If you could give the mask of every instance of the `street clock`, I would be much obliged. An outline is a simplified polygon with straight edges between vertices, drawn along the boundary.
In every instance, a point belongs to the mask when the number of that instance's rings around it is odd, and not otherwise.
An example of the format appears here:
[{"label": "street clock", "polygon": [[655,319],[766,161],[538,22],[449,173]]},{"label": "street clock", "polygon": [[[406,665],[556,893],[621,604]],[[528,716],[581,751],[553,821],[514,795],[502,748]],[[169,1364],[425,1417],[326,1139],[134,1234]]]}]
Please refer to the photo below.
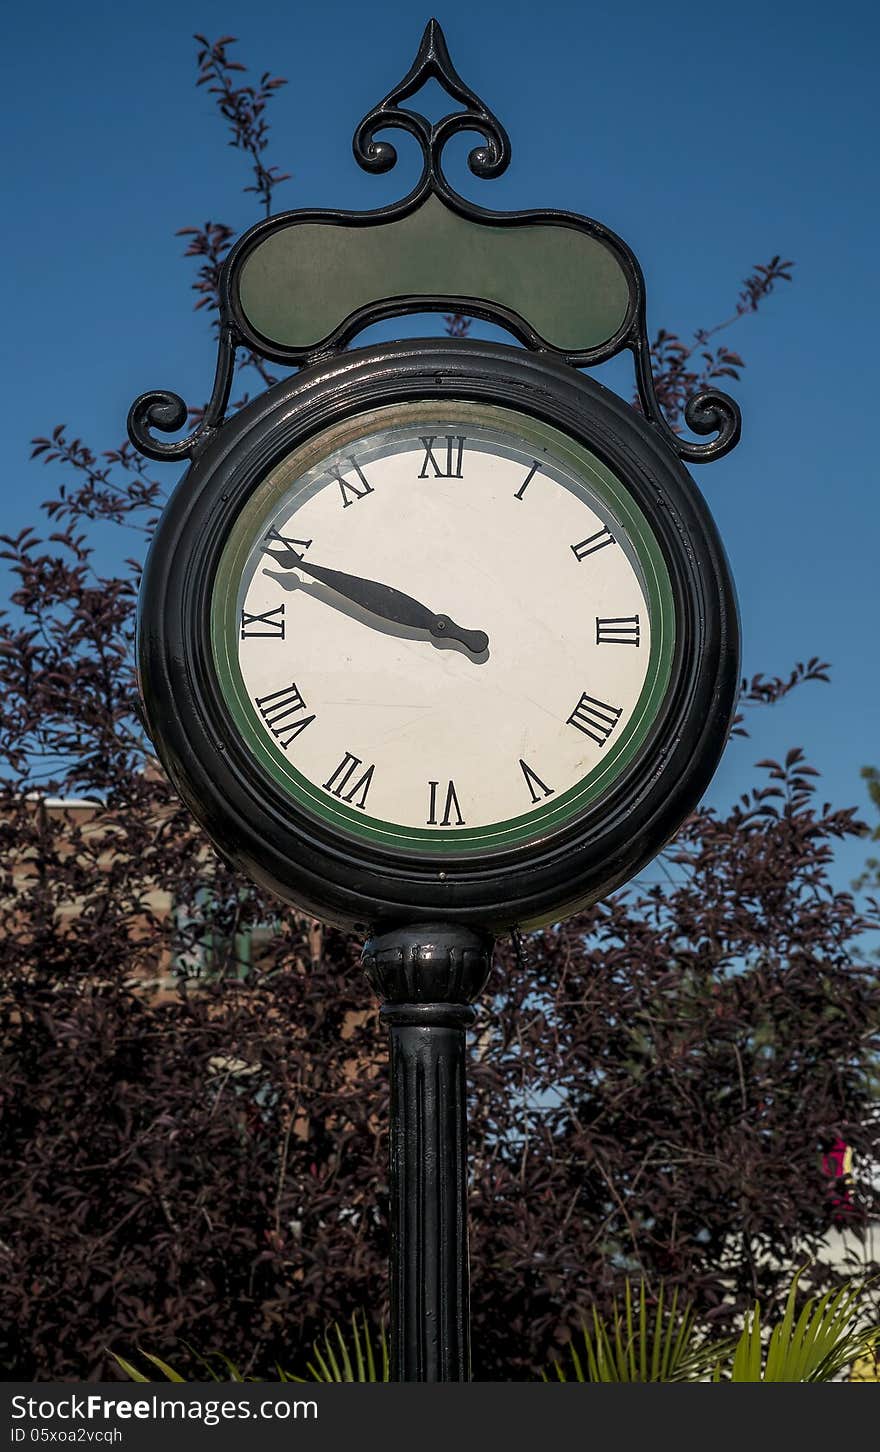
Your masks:
[{"label": "street clock", "polygon": [[[139,596],[138,661],[145,720],[168,776],[225,858],[288,903],[366,937],[363,964],[390,1035],[391,1363],[395,1380],[449,1381],[469,1379],[465,1034],[489,972],[494,935],[560,920],[622,886],[664,846],[706,790],[727,739],[739,678],[739,629],[733,585],[714,523],[685,465],[720,458],[739,440],[740,410],[724,392],[707,386],[685,403],[683,435],[663,416],[652,375],[642,271],[631,249],[604,225],[571,211],[486,211],[452,188],[442,166],[446,143],[463,131],[479,134],[467,162],[475,178],[499,177],[511,156],[505,129],[454,69],[439,25],[431,21],[409,73],[357,126],[353,155],[367,172],[388,173],[398,159],[387,133],[403,130],[421,151],[421,176],[403,200],[372,212],[297,210],[260,221],[236,242],[219,273],[218,359],[212,395],[193,432],[172,442],[189,417],[184,399],[164,389],[142,394],[128,415],[131,442],[152,459],[191,461],[155,532]],[[505,329],[505,345],[458,336],[350,347],[366,327],[397,316],[435,312],[479,318]],[[296,371],[226,418],[238,351]],[[633,358],[638,406],[622,400],[585,373],[626,350]],[[429,80],[445,89],[453,108],[435,123],[407,104]]]}]

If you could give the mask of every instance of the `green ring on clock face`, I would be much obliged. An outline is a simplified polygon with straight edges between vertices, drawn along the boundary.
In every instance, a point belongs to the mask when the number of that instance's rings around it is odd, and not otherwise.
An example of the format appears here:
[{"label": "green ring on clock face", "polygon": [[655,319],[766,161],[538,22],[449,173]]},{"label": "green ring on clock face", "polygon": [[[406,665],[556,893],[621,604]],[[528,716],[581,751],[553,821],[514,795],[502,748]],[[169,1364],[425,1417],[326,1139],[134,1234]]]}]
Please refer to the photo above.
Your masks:
[{"label": "green ring on clock face", "polygon": [[[447,400],[386,405],[362,412],[295,447],[255,488],[230,530],[215,574],[211,607],[211,646],[221,692],[238,733],[262,768],[304,812],[353,838],[407,854],[481,854],[543,839],[574,820],[608,791],[643,745],[670,685],[676,617],[668,571],[656,537],[626,487],[590,450],[549,424],[507,408]],[[379,812],[396,772],[403,810]]]}]

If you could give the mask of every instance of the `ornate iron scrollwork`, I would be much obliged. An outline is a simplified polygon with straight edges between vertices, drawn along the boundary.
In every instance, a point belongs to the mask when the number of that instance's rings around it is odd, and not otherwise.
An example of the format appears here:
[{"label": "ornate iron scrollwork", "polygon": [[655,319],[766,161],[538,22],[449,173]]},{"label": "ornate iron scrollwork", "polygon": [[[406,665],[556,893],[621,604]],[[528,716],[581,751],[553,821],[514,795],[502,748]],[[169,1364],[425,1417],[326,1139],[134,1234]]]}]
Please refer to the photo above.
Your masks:
[{"label": "ornate iron scrollwork", "polygon": [[[739,440],[742,419],[736,402],[722,390],[706,387],[687,401],[683,415],[688,426],[707,442],[681,438],[665,417],[656,395],[647,331],[644,278],[636,256],[624,241],[602,224],[580,214],[558,210],[495,212],[474,205],[451,187],[442,168],[442,153],[451,136],[467,131],[479,133],[483,142],[468,153],[469,170],[482,180],[500,176],[510,164],[510,141],[501,123],[455,70],[439,23],[428,22],[416,58],[404,78],[359,122],[352,145],[357,163],[374,175],[392,170],[398,158],[394,144],[376,136],[389,128],[413,135],[422,150],[422,171],[414,189],[399,202],[370,213],[300,209],[279,214],[251,227],[231,249],[220,272],[218,357],[213,392],[200,423],[188,437],[172,442],[155,437],[182,429],[189,412],[177,393],[154,389],[135,400],[129,415],[129,437],[142,454],[163,461],[195,456],[222,423],[228,403],[237,347],[245,346],[264,359],[292,367],[305,366],[339,352],[364,328],[384,318],[421,312],[456,311],[498,323],[528,348],[580,368],[597,366],[626,349],[632,353],[639,403],[644,414],[675,455],[694,464],[723,457]],[[528,297],[506,295],[503,285],[490,295],[483,276],[483,294],[474,296],[466,267],[458,277],[444,279],[446,290],[426,286],[424,276],[415,277],[411,289],[382,296],[348,297],[330,323],[326,311],[314,336],[267,332],[266,320],[251,304],[255,275],[272,301],[314,296],[313,281],[329,275],[331,246],[321,247],[317,237],[335,245],[338,278],[352,275],[339,239],[347,237],[366,255],[372,230],[386,228],[382,238],[390,241],[393,227],[405,259],[419,243],[412,230],[433,206],[451,230],[468,226],[474,239],[497,248],[499,276],[512,243],[530,236],[539,246],[579,237],[586,256],[580,289],[622,288],[622,305],[604,308],[610,324],[575,344],[536,326],[537,318],[527,316]],[[433,122],[403,102],[410,100],[432,79],[461,107]],[[312,248],[313,273],[303,273],[302,257]]]},{"label": "ornate iron scrollwork", "polygon": [[[430,188],[441,194],[450,192],[442,170],[441,157],[445,145],[451,136],[462,131],[478,131],[483,137],[485,144],[470,151],[467,164],[474,175],[483,179],[495,178],[507,170],[511,155],[509,137],[500,122],[476,94],[462,81],[451,60],[445,38],[437,20],[431,19],[426,27],[417,56],[407,74],[361,122],[353,138],[354,156],[361,167],[372,173],[386,173],[397,163],[397,150],[390,141],[375,141],[377,131],[390,128],[403,129],[416,138],[422,150],[423,172],[416,190],[420,194]],[[400,104],[413,97],[431,79],[435,79],[453,100],[466,109],[445,115],[437,124],[415,111]]]}]

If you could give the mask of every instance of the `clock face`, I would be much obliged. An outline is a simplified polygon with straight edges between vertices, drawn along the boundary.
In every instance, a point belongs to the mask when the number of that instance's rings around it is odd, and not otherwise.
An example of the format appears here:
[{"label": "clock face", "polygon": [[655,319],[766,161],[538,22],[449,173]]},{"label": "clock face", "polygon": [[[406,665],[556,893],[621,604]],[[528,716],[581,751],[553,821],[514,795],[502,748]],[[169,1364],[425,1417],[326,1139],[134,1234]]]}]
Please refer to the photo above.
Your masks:
[{"label": "clock face", "polygon": [[236,731],[262,767],[303,811],[347,836],[405,853],[480,854],[545,838],[594,806],[610,789],[644,742],[667,696],[674,644],[674,610],[668,572],[656,537],[623,483],[591,452],[558,429],[505,408],[438,401],[387,406],[354,416],[295,448],[263,478],[235,519],[215,574],[210,633],[218,681]]}]

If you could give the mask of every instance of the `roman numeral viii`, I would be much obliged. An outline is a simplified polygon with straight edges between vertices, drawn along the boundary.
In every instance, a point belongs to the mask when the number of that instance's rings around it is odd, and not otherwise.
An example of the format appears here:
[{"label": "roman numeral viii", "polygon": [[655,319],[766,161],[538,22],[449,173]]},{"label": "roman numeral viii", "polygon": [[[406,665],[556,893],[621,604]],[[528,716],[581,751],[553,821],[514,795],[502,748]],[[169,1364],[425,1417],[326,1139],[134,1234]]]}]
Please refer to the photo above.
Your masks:
[{"label": "roman numeral viii", "polygon": [[[439,781],[429,781],[429,815],[427,821],[427,825],[440,825],[445,827],[450,825],[461,826],[466,825],[461,813],[460,806],[453,781],[449,780],[446,790],[443,816],[439,823],[437,819],[438,795]],[[451,822],[451,816],[454,809],[457,821]]]},{"label": "roman numeral viii", "polygon": [[442,467],[443,458],[441,445],[436,445],[441,452],[441,463],[435,458],[434,447],[438,436],[420,437],[420,441],[426,452],[418,478],[426,478],[429,462],[433,469],[435,478],[461,478],[463,449],[465,442],[465,436],[446,435],[445,467]]},{"label": "roman numeral viii", "polygon": [[296,684],[292,684],[255,700],[258,711],[266,724],[284,749],[288,748],[293,740],[310,724],[315,720],[315,714],[300,716],[308,708]]},{"label": "roman numeral viii", "polygon": [[354,459],[350,458],[348,462],[351,470],[357,477],[357,483],[344,479],[339,464],[328,470],[332,478],[336,480],[340,488],[343,508],[349,507],[353,502],[363,499],[374,491]]},{"label": "roman numeral viii", "polygon": [[596,643],[628,644],[638,647],[640,643],[640,636],[639,615],[631,617],[613,617],[602,619],[596,617]]},{"label": "roman numeral viii", "polygon": [[243,609],[241,616],[241,639],[260,638],[285,639],[284,604],[260,614],[250,614]]},{"label": "roman numeral viii", "polygon": [[570,546],[578,562],[582,562],[586,557],[608,545],[616,544],[616,540],[607,527],[603,528],[579,543]]},{"label": "roman numeral viii", "polygon": [[374,765],[370,765],[362,774],[358,775],[357,770],[364,764],[361,759],[346,751],[345,756],[327,781],[323,784],[325,789],[342,801],[352,804],[364,810],[367,796],[374,772]]},{"label": "roman numeral viii", "polygon": [[622,710],[601,702],[583,692],[576,707],[567,720],[567,724],[572,725],[595,741],[600,747],[604,747],[621,716]]}]

